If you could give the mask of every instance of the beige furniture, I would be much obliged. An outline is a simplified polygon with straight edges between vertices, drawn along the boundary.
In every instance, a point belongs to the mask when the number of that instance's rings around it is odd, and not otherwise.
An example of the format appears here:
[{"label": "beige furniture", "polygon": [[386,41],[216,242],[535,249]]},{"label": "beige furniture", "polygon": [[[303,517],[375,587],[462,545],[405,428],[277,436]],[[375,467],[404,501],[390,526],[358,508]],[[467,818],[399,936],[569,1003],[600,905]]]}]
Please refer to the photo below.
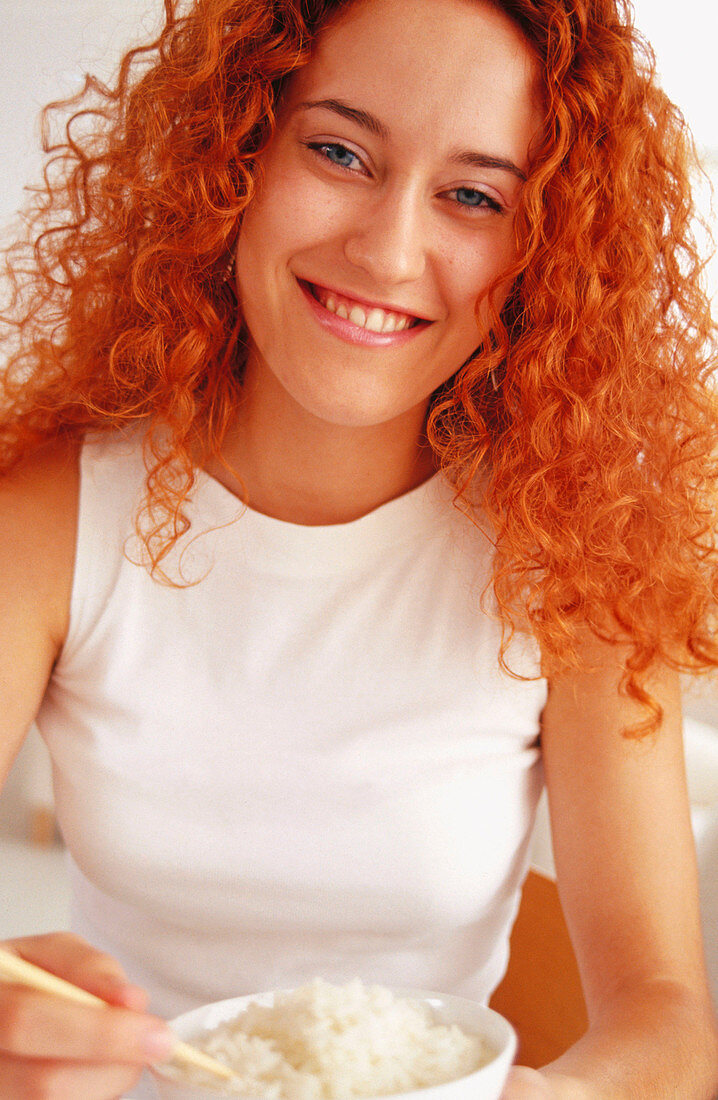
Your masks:
[{"label": "beige furniture", "polygon": [[519,1036],[518,1063],[536,1068],[556,1058],[584,1033],[588,1025],[586,1009],[576,962],[563,915],[555,881],[533,870],[526,879],[519,911],[511,936],[511,954],[506,975],[489,1003],[513,1024]]}]

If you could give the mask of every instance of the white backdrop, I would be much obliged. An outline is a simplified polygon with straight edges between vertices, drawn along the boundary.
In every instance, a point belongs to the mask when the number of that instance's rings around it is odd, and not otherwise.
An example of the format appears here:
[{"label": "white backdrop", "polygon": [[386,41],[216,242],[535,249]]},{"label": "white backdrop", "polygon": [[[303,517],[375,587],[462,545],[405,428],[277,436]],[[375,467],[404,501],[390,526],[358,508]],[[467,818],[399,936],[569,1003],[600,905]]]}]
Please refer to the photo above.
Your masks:
[{"label": "white backdrop", "polygon": [[105,79],[111,75],[120,57],[127,47],[145,39],[157,21],[163,5],[157,0],[0,0],[0,191],[0,225],[9,223],[22,203],[24,185],[38,178],[42,162],[39,150],[39,113],[47,102],[72,94],[81,88],[85,71],[90,70]]},{"label": "white backdrop", "polygon": [[715,60],[718,47],[718,6],[714,0],[633,0],[637,25],[650,41],[655,51],[664,89],[673,101],[682,109],[701,147],[711,154],[711,159],[718,158],[718,65]]}]

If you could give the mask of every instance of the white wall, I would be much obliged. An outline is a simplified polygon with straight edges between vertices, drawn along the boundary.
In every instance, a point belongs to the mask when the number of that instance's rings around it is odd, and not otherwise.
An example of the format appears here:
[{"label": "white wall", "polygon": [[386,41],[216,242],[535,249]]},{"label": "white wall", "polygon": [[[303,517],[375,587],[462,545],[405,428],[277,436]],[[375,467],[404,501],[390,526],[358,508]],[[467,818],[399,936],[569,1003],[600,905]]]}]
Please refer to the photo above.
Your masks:
[{"label": "white wall", "polygon": [[691,126],[698,142],[703,148],[718,151],[718,65],[716,61],[716,50],[718,43],[718,6],[711,0],[633,0],[636,24],[649,40],[656,54],[663,87],[671,99],[680,107]]},{"label": "white wall", "polygon": [[10,220],[22,202],[24,184],[37,177],[42,162],[39,153],[39,112],[48,101],[72,94],[82,86],[84,73],[89,70],[107,80],[125,49],[145,39],[158,22],[162,9],[161,0],[0,0],[0,182],[0,225]]}]

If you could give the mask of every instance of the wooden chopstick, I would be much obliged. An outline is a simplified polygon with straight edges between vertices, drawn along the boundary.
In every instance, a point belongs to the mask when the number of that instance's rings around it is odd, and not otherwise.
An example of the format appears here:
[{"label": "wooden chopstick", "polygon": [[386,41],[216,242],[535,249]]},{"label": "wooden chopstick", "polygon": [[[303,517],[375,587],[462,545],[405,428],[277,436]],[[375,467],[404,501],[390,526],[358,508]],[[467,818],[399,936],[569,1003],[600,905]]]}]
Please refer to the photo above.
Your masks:
[{"label": "wooden chopstick", "polygon": [[[0,979],[52,994],[74,1002],[88,1005],[108,1007],[108,1003],[96,996],[0,947]],[[228,1081],[234,1075],[226,1066],[200,1051],[178,1039],[172,1052],[172,1060],[195,1066]]]}]

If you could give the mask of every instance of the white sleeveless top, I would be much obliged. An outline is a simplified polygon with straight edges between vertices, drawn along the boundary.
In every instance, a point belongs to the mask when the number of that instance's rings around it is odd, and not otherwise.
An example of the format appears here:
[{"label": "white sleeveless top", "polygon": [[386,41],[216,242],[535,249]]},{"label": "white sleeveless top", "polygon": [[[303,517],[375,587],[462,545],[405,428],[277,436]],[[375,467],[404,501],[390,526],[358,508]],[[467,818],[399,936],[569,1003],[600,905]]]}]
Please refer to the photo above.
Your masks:
[{"label": "white sleeveless top", "polygon": [[[198,584],[181,588],[162,585],[132,560],[139,552],[132,525],[145,486],[140,436],[135,434],[87,441],[82,452],[79,528],[69,634],[37,720],[51,752],[59,822],[71,856],[75,929],[122,961],[131,979],[149,989],[152,1009],[167,1018],[207,1001],[306,982],[317,974],[337,983],[353,978],[487,999],[505,971],[508,938],[527,864],[527,845],[542,782],[538,732],[547,685],[510,678],[498,669],[499,623],[478,605],[490,567],[490,543],[454,506],[443,474],[354,522],[324,527],[297,526],[245,509],[221,484],[200,470],[186,510],[193,524],[167,565]],[[532,644],[511,649],[511,666],[529,675],[538,671]]]}]

